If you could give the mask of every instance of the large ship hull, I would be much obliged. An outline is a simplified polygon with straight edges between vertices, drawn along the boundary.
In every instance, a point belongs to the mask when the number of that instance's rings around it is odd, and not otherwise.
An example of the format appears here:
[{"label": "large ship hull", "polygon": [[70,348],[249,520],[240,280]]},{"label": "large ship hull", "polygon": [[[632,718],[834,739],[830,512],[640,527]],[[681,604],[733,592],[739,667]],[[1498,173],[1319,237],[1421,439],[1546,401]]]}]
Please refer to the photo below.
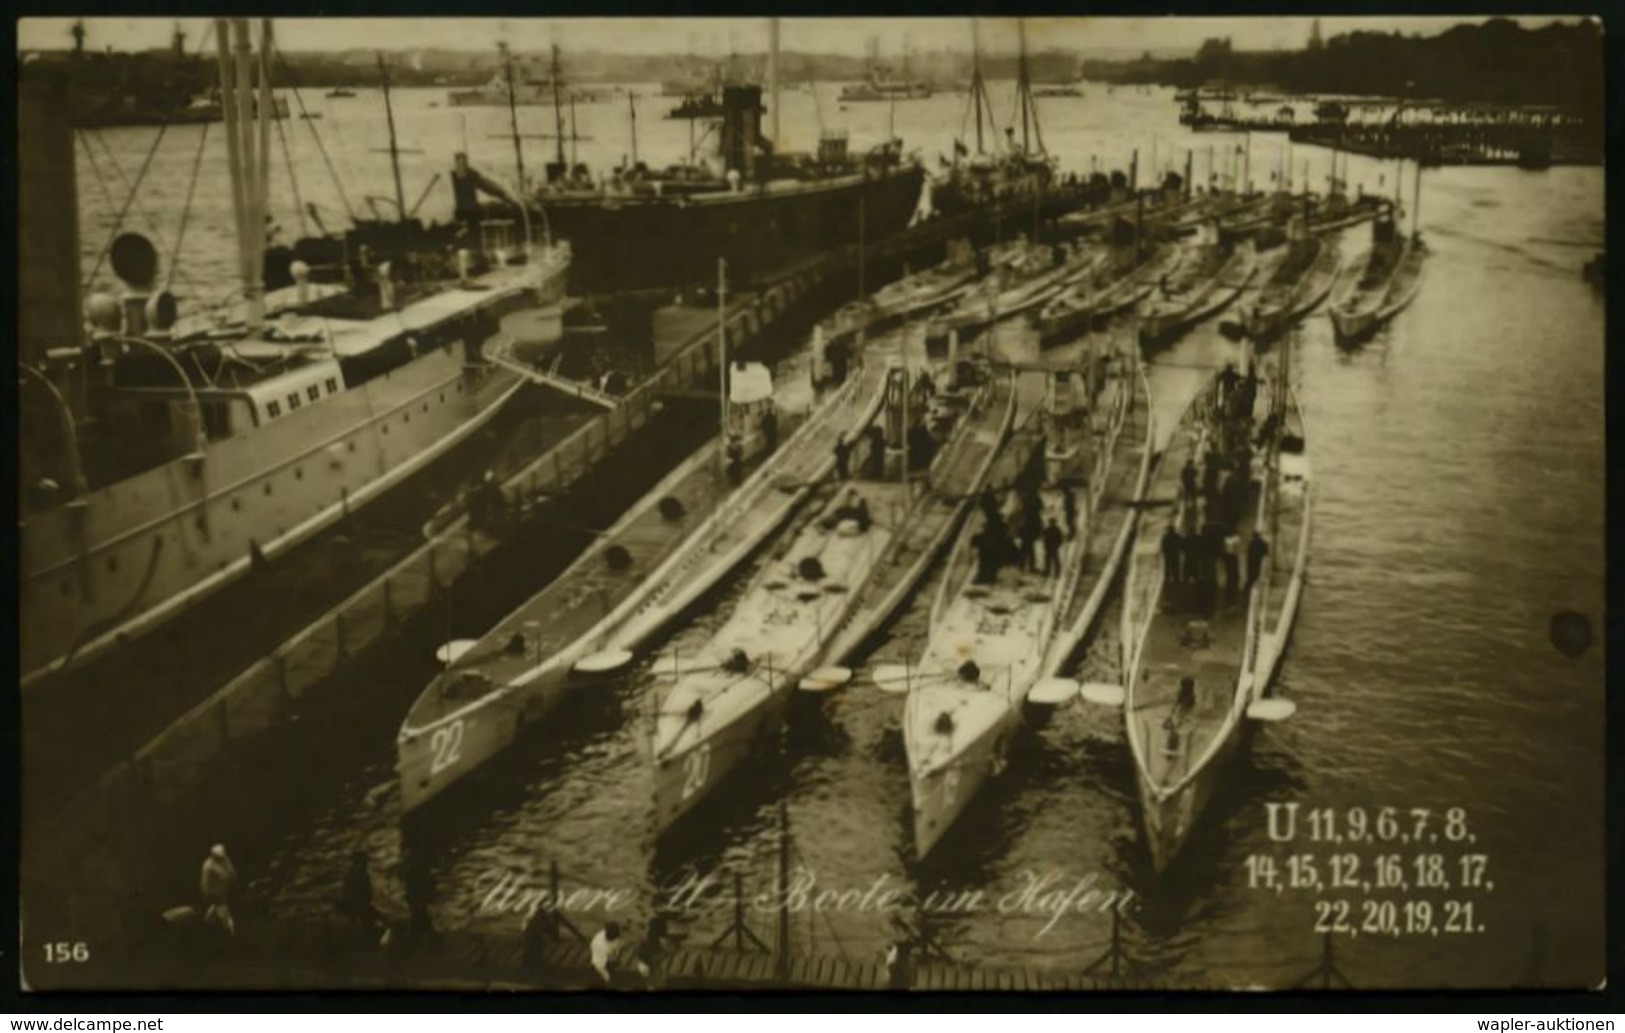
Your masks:
[{"label": "large ship hull", "polygon": [[[27,516],[21,528],[21,666],[28,686],[107,647],[152,629],[249,572],[257,559],[273,560],[404,481],[484,426],[523,386],[517,373],[479,357],[478,320],[457,319],[419,337],[426,344],[418,359],[244,433],[213,443],[199,455],[181,457],[94,490],[78,503]],[[562,293],[565,266],[560,265],[530,292],[493,294],[489,303],[471,306],[459,316],[492,315]]]},{"label": "large ship hull", "polygon": [[861,233],[874,241],[906,228],[919,202],[924,172],[912,166],[877,175],[755,189],[690,197],[584,198],[566,196],[538,202],[554,235],[571,241],[575,253],[571,282],[578,293],[595,294],[684,286],[715,281],[718,258],[726,259],[732,277],[765,276],[812,256],[858,243]]}]

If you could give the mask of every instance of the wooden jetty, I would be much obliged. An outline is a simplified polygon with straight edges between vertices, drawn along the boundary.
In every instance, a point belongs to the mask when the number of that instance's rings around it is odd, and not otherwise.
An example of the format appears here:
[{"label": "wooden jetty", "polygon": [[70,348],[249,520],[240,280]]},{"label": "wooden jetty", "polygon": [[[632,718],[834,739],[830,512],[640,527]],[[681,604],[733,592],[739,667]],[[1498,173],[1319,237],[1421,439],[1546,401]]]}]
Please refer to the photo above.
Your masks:
[{"label": "wooden jetty", "polygon": [[1099,957],[1084,956],[1073,964],[1009,966],[975,964],[932,953],[896,961],[879,950],[806,953],[782,952],[749,937],[731,945],[666,944],[656,952],[657,966],[647,979],[632,974],[608,987],[592,966],[589,942],[584,934],[537,940],[520,933],[455,930],[431,933],[414,943],[404,926],[391,927],[389,945],[361,944],[357,928],[337,920],[310,922],[280,920],[241,925],[235,942],[209,945],[177,940],[164,946],[150,942],[93,969],[64,966],[28,973],[35,989],[149,989],[155,985],[178,989],[286,991],[363,990],[503,992],[552,991],[767,991],[772,990],[962,992],[1073,992],[1201,988],[1199,983],[1173,975],[1149,972],[1126,955],[1119,921],[1114,911],[1110,944]]},{"label": "wooden jetty", "polygon": [[1432,118],[1415,122],[1409,118],[1369,124],[1325,124],[1290,128],[1288,135],[1292,143],[1318,145],[1379,158],[1419,159],[1426,165],[1513,165],[1540,168],[1556,165],[1595,165],[1603,163],[1604,143],[1602,128],[1570,119],[1548,109],[1509,109],[1471,118]]}]

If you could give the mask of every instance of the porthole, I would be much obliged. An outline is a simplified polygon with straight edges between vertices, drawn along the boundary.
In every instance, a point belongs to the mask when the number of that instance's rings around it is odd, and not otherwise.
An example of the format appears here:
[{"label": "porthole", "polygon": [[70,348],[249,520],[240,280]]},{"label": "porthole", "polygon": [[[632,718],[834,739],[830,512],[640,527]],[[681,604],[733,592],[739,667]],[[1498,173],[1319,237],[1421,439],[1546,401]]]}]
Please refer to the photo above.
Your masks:
[{"label": "porthole", "polygon": [[241,499],[234,498],[231,502],[232,508],[234,512],[241,512]]},{"label": "porthole", "polygon": [[356,446],[355,441],[351,440],[346,442],[347,450],[353,454],[356,450]]},{"label": "porthole", "polygon": [[106,561],[106,568],[109,573],[116,573],[118,569],[118,562],[116,556],[110,556]]},{"label": "porthole", "polygon": [[272,495],[273,487],[271,482],[267,481],[263,486],[263,494],[268,497]]},{"label": "porthole", "polygon": [[61,583],[61,590],[64,597],[71,597],[73,593],[72,578],[64,578]]},{"label": "porthole", "polygon": [[302,468],[296,467],[294,470],[294,475],[296,480],[303,480]]}]

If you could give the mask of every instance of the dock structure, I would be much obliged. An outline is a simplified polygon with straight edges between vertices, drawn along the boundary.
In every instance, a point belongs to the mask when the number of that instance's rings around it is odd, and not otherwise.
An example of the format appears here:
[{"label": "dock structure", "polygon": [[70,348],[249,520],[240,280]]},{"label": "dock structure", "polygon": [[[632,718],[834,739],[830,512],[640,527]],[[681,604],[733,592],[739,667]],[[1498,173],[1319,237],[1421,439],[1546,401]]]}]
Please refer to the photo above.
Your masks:
[{"label": "dock structure", "polygon": [[1286,128],[1290,140],[1296,144],[1311,144],[1379,158],[1419,159],[1426,165],[1515,165],[1538,168],[1556,165],[1595,165],[1603,162],[1604,141],[1601,129],[1552,108],[1512,108],[1508,109],[1442,109],[1437,113],[1419,117],[1409,110],[1400,117],[1368,123],[1324,123]]},{"label": "dock structure", "polygon": [[631,973],[611,987],[593,970],[590,946],[584,935],[528,944],[522,934],[460,930],[435,932],[415,941],[404,927],[391,927],[389,944],[361,943],[357,928],[342,922],[242,922],[234,942],[212,944],[177,940],[155,951],[152,943],[102,973],[53,971],[48,989],[146,987],[280,991],[387,989],[405,991],[766,991],[773,990],[959,992],[1074,992],[1201,988],[1197,982],[1112,964],[1113,954],[1050,965],[980,965],[933,955],[896,963],[880,951],[786,954],[754,946],[667,944],[657,952],[657,966],[646,979]]},{"label": "dock structure", "polygon": [[[592,399],[599,411],[581,417],[564,436],[500,483],[516,519],[503,526],[476,527],[462,512],[436,522],[433,535],[221,685],[208,686],[152,736],[41,818],[31,819],[24,877],[48,886],[73,883],[81,893],[86,879],[116,885],[124,880],[117,862],[118,844],[139,841],[142,816],[184,804],[223,764],[229,767],[268,732],[285,726],[325,698],[323,689],[362,654],[399,634],[408,623],[446,597],[521,531],[541,503],[566,492],[651,421],[665,399],[715,383],[719,338],[726,333],[729,353],[736,354],[798,307],[820,303],[848,292],[847,276],[859,266],[860,247],[852,246],[809,259],[783,271],[778,279],[731,296],[722,327],[713,308],[672,309],[655,342],[659,369],[622,397]],[[930,220],[862,249],[867,267],[901,264],[957,238],[985,233],[999,216],[981,211]],[[1058,186],[1033,203],[1032,218],[1049,219],[1076,207],[1086,195],[1080,188]]]},{"label": "dock structure", "polygon": [[[1520,165],[1526,167],[1602,164],[1605,144],[1602,128],[1565,109],[1549,106],[1508,106],[1484,104],[1452,104],[1396,99],[1337,102],[1342,116],[1297,120],[1288,106],[1268,114],[1215,113],[1189,105],[1180,115],[1181,124],[1195,131],[1242,133],[1285,133],[1293,143],[1321,146],[1379,158],[1421,159],[1426,165]],[[1348,118],[1351,109],[1361,116]]]},{"label": "dock structure", "polygon": [[[188,916],[172,921],[149,907],[150,896],[118,897],[91,889],[76,901],[85,916],[139,910],[147,917],[126,923],[122,933],[98,941],[98,950],[81,966],[43,965],[36,951],[23,951],[23,977],[34,990],[135,989],[294,991],[353,990],[508,992],[558,991],[586,992],[814,990],[824,992],[1034,992],[1043,993],[1231,989],[1200,973],[1141,960],[1120,906],[1101,914],[1110,921],[1105,945],[1028,964],[985,964],[959,955],[929,932],[927,912],[890,924],[892,944],[798,939],[789,933],[786,914],[814,921],[812,914],[779,907],[760,935],[752,927],[736,870],[730,923],[717,934],[716,924],[671,927],[654,945],[628,943],[622,956],[646,959],[649,975],[637,974],[626,961],[612,967],[615,983],[609,987],[592,965],[590,940],[613,915],[599,907],[536,906],[534,911],[514,910],[502,924],[414,931],[404,916],[364,931],[354,919],[336,914],[293,917],[239,907],[235,935],[227,938]],[[1283,950],[1275,966],[1292,977],[1280,989],[1311,986],[1353,988],[1357,985],[1339,963],[1337,938],[1329,934]],[[551,901],[567,900],[556,863],[550,863],[546,890]],[[776,893],[788,893],[781,873]]]}]

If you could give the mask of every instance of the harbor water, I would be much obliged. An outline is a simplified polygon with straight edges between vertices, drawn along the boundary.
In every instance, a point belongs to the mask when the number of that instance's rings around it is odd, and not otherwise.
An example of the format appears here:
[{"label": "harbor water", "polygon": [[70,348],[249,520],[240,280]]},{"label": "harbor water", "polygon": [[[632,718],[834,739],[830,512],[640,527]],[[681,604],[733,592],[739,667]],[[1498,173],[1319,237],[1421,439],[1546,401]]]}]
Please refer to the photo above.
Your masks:
[{"label": "harbor water", "polygon": [[[771,890],[783,839],[778,804],[785,803],[793,887],[847,892],[791,915],[795,949],[874,958],[895,938],[898,914],[968,962],[1075,969],[1101,955],[1111,935],[1107,915],[1070,894],[1080,885],[1135,894],[1123,917],[1126,949],[1150,974],[1184,986],[1290,986],[1320,959],[1314,894],[1268,892],[1250,885],[1247,858],[1271,852],[1264,805],[1465,812],[1496,888],[1478,898],[1480,933],[1340,939],[1336,966],[1358,987],[1596,986],[1603,975],[1604,689],[1601,641],[1604,590],[1603,299],[1579,275],[1604,231],[1602,169],[1438,168],[1424,172],[1419,224],[1429,252],[1418,299],[1364,348],[1340,352],[1320,311],[1291,338],[1314,472],[1316,513],[1309,580],[1279,689],[1298,704],[1292,720],[1258,729],[1177,866],[1153,876],[1140,832],[1133,768],[1117,711],[1073,706],[1017,741],[1009,766],[926,862],[914,862],[898,697],[881,693],[863,676],[822,707],[796,709],[778,750],[761,753],[719,802],[655,844],[645,742],[664,671],[700,649],[734,601],[725,587],[629,678],[561,714],[555,734],[527,742],[431,817],[436,926],[518,931],[525,921],[502,886],[542,889],[555,862],[565,887],[626,891],[629,917],[647,917],[657,889],[693,888],[676,906],[694,942],[714,940],[729,925],[733,872],[752,901]],[[177,870],[144,874],[152,892],[183,895],[209,842],[228,841],[256,912],[295,918],[331,915],[351,852],[368,851],[384,909],[400,916],[400,812],[393,781],[394,737],[407,704],[433,674],[436,636],[365,669],[369,699],[297,734],[287,754],[223,787],[237,807],[204,807],[175,829]],[[1184,132],[1171,91],[1085,86],[1086,97],[1039,98],[1045,143],[1067,171],[1125,168],[1136,150],[1142,179],[1193,154],[1197,181],[1241,164],[1241,136]],[[393,194],[379,93],[332,100],[306,89],[303,103],[323,118],[281,122],[293,154],[273,144],[273,212],[285,242],[301,224],[287,172],[334,230],[346,210],[309,133],[315,126],[354,210]],[[222,133],[193,126],[168,130],[127,221],[172,247],[200,139],[205,150],[175,288],[191,298],[223,297],[235,279]],[[457,149],[497,179],[513,179],[506,109],[448,107],[440,90],[396,90],[407,205],[440,173],[421,215],[450,215],[444,176]],[[849,127],[854,151],[899,135],[932,166],[968,133],[965,95],[843,108],[830,84],[786,93],[782,121],[791,145],[810,147],[820,127]],[[89,269],[158,130],[124,128],[80,135],[81,234]],[[1213,321],[1148,359],[1157,421],[1168,428],[1206,372],[1240,356]],[[631,151],[626,97],[578,106],[579,159],[601,170]],[[1283,167],[1324,190],[1330,153],[1255,134],[1245,154],[1254,184],[1268,190]],[[638,102],[638,155],[656,165],[686,156],[691,124],[659,117],[676,102],[646,93]],[[868,662],[917,656],[926,633],[927,584]],[[1078,668],[1084,679],[1115,680],[1115,608]],[[1593,644],[1573,657],[1553,646],[1551,618],[1571,610],[1590,619]],[[1395,166],[1353,156],[1346,179],[1370,192],[1394,194]],[[1014,326],[995,343],[1010,358],[1038,354]],[[1359,258],[1370,229],[1344,233],[1345,259]],[[540,132],[551,111],[520,109],[522,131]],[[748,915],[764,936],[778,916],[764,905]],[[549,145],[527,144],[527,169],[549,160]],[[1009,84],[993,83],[995,111],[1009,110]]]}]

